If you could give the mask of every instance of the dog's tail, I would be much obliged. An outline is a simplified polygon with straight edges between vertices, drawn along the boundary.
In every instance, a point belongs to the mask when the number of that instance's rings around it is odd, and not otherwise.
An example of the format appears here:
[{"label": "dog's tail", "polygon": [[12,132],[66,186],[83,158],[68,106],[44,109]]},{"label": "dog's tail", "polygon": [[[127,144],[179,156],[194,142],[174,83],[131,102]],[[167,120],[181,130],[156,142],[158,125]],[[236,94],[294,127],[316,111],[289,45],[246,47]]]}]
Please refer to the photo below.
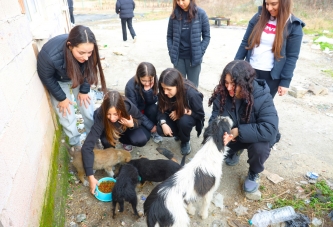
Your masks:
[{"label": "dog's tail", "polygon": [[161,148],[159,147],[155,149],[159,152],[159,153],[163,155],[170,160],[174,161],[174,162],[178,163],[178,161],[174,158],[174,154],[169,150],[165,148]]},{"label": "dog's tail", "polygon": [[70,156],[73,157],[75,152],[74,148],[72,148],[64,141],[66,140],[61,140],[62,143],[66,148]]},{"label": "dog's tail", "polygon": [[183,155],[180,165],[183,166],[185,165],[186,157],[186,155]]}]

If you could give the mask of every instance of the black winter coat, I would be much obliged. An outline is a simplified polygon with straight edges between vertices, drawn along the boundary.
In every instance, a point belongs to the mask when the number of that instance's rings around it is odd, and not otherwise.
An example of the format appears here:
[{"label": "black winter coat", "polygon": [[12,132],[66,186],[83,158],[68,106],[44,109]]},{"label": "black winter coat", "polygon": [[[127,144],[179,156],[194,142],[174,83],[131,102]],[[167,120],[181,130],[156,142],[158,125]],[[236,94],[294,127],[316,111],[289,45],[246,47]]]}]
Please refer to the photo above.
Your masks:
[{"label": "black winter coat", "polygon": [[132,18],[134,17],[134,13],[133,12],[135,8],[135,2],[132,0],[117,0],[115,10],[118,15],[119,13],[119,17],[122,18]]},{"label": "black winter coat", "polygon": [[[69,34],[64,34],[55,37],[49,40],[42,48],[38,55],[37,62],[37,68],[38,74],[42,82],[47,88],[54,98],[60,102],[66,99],[66,95],[58,83],[58,81],[65,82],[71,81],[67,74],[66,68],[66,64],[64,54],[66,46],[65,45],[68,35]],[[86,81],[80,85],[80,93],[85,94],[89,93],[90,89],[90,84]],[[84,64],[81,64],[81,71],[84,71]]]},{"label": "black winter coat", "polygon": [[[197,14],[195,18],[191,21],[190,26],[191,33],[190,37],[191,49],[190,47],[191,55],[191,66],[195,66],[201,64],[203,56],[209,44],[210,40],[210,27],[208,18],[204,10],[197,6]],[[176,7],[175,12],[176,17],[173,19],[169,18],[168,28],[167,33],[167,45],[171,62],[175,65],[179,64],[178,63],[179,57],[179,50],[181,34],[182,23],[181,16],[181,12],[184,11],[177,8]]]},{"label": "black winter coat", "polygon": [[239,109],[236,118],[235,111],[231,110],[232,106],[232,98],[228,95],[227,101],[223,113],[219,113],[220,107],[220,96],[219,94],[213,102],[213,108],[212,115],[209,120],[209,123],[218,116],[229,116],[233,120],[234,124],[233,128],[237,127],[239,131],[239,135],[236,140],[243,143],[270,142],[271,147],[276,141],[276,137],[278,130],[278,122],[279,120],[276,109],[274,105],[273,100],[270,94],[268,86],[264,80],[255,79],[253,83],[254,89],[253,93],[254,103],[251,113],[249,123],[245,122],[241,119],[241,115],[245,106],[244,99]]},{"label": "black winter coat", "polygon": [[[190,85],[185,84],[185,93],[186,101],[188,105],[192,112],[191,115],[196,121],[196,126],[197,136],[199,137],[202,131],[202,129],[204,125],[205,117],[205,113],[203,107],[203,94],[193,87],[189,86]],[[158,110],[158,114],[157,119],[159,123],[160,121],[161,120],[165,120],[164,117],[164,113],[159,112]],[[173,111],[173,109],[168,111]]]},{"label": "black winter coat", "polygon": [[[132,77],[127,83],[125,87],[125,96],[141,111],[145,109],[146,105],[150,105],[155,104],[158,100],[158,99],[157,95],[154,95],[152,89],[146,91],[139,86],[135,84],[135,77]],[[148,129],[152,129],[154,125],[152,121],[149,125]],[[142,90],[143,97],[139,94],[139,89],[143,89]]]},{"label": "black winter coat", "polygon": [[[103,117],[101,113],[101,107],[100,107],[94,111],[94,123],[92,127],[90,132],[86,138],[81,150],[83,162],[85,170],[87,176],[93,175],[93,171],[94,155],[93,150],[96,142],[100,137],[102,133],[104,130]],[[137,128],[141,126],[141,125],[146,126],[145,124],[147,123],[148,118],[139,111],[134,104],[129,101],[129,100],[125,98],[124,103],[125,101],[125,107],[128,114],[132,116],[132,118],[137,120],[137,124],[134,124],[134,128]],[[121,125],[117,122],[113,124],[120,130]],[[131,129],[126,129],[129,130]]]}]

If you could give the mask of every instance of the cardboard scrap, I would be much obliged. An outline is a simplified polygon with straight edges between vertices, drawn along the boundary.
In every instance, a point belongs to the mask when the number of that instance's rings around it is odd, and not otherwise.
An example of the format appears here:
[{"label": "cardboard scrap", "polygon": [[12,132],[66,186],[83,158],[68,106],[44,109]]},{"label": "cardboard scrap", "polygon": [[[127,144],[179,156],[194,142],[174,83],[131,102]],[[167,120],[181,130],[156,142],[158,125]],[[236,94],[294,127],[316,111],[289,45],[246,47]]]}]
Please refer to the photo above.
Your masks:
[{"label": "cardboard scrap", "polygon": [[278,175],[274,173],[270,173],[269,171],[265,170],[261,173],[264,175],[271,181],[275,184],[276,184],[283,181],[285,179],[283,178]]}]

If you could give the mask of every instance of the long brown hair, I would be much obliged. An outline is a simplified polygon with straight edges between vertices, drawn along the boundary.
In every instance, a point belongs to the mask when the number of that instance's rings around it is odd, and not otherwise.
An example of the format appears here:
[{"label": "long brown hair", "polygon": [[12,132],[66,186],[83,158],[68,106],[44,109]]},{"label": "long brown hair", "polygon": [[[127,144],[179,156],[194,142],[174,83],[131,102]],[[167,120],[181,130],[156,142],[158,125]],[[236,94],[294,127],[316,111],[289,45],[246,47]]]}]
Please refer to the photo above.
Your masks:
[{"label": "long brown hair", "polygon": [[[184,12],[183,9],[180,8],[177,3],[177,0],[173,0],[173,8],[171,16],[171,19],[173,19],[177,18],[178,20],[182,20],[182,12]],[[188,14],[188,19],[190,23],[196,16],[197,14],[197,6],[195,0],[190,0]],[[176,15],[176,10],[179,14],[180,15]]]},{"label": "long brown hair", "polygon": [[[72,80],[72,87],[74,88],[82,84],[85,79],[91,85],[98,85],[98,78],[97,74],[99,73],[100,77],[100,81],[104,94],[106,91],[106,86],[105,79],[100,60],[98,48],[96,40],[94,35],[91,30],[87,27],[80,25],[76,25],[70,32],[66,41],[65,52],[65,58],[67,73],[68,77]],[[85,67],[83,74],[80,69],[79,62],[75,58],[72,53],[69,47],[76,47],[83,43],[91,43],[95,46],[91,56],[83,63]]]},{"label": "long brown hair", "polygon": [[[176,111],[177,117],[179,118],[183,116],[185,111],[185,108],[189,108],[188,104],[186,100],[186,91],[185,84],[196,89],[190,82],[183,78],[181,74],[177,69],[171,68],[166,68],[161,74],[159,80],[159,87],[158,106],[159,110],[163,113],[168,110],[172,108]],[[162,83],[167,86],[176,87],[177,91],[175,97],[175,101],[176,102],[172,103],[172,99],[168,98],[169,97],[165,95],[162,85],[161,87],[161,83]]]},{"label": "long brown hair", "polygon": [[[281,56],[281,51],[284,37],[283,36],[286,29],[286,24],[289,17],[290,17],[292,4],[292,0],[279,0],[279,5],[277,18],[276,33],[274,41],[272,48],[272,51],[274,54],[275,59],[283,58],[285,56]],[[262,33],[265,28],[267,23],[271,17],[271,16],[269,12],[266,8],[266,0],[263,0],[262,11],[260,17],[259,15],[259,20],[256,25],[255,25],[251,34],[248,40],[248,44],[249,46],[245,48],[247,49],[252,49],[259,46]]]},{"label": "long brown hair", "polygon": [[[241,95],[244,100],[246,100],[246,107],[244,112],[241,117],[245,122],[249,122],[250,116],[254,102],[253,95],[253,81],[256,76],[256,72],[248,62],[241,60],[234,60],[226,65],[222,73],[219,83],[215,88],[212,95],[209,99],[208,106],[210,106],[219,94],[221,98],[220,100],[220,114],[224,111],[225,104],[228,97],[228,91],[225,85],[225,79],[227,74],[231,75],[232,80],[235,84],[235,88],[237,85],[241,87]],[[235,97],[232,97],[232,109],[235,110]]]},{"label": "long brown hair", "polygon": [[154,66],[151,63],[147,62],[142,62],[138,65],[135,77],[135,85],[138,85],[140,89],[139,88],[139,92],[142,98],[144,99],[144,97],[142,93],[143,86],[140,80],[140,78],[141,78],[146,76],[153,77],[154,80],[154,84],[152,88],[154,96],[155,95],[157,95],[158,90],[157,86],[158,87],[157,83],[158,83],[157,79],[156,70]]},{"label": "long brown hair", "polygon": [[130,117],[127,111],[125,106],[124,99],[121,94],[117,91],[108,91],[104,97],[104,98],[103,102],[101,106],[101,114],[102,116],[105,129],[105,132],[107,140],[109,141],[111,145],[115,146],[116,142],[116,140],[120,138],[120,134],[126,130],[128,128],[124,125],[120,125],[120,130],[116,127],[115,123],[112,123],[108,118],[108,112],[110,108],[115,108],[119,117],[119,118],[123,118],[130,119]]}]

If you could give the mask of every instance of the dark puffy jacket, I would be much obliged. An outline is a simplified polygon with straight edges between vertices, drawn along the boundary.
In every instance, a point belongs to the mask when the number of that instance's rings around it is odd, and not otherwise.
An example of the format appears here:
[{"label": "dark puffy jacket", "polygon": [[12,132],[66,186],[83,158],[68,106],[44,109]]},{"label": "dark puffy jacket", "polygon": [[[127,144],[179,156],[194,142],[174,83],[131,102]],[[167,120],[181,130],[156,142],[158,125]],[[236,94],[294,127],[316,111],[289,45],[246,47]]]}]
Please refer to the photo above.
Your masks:
[{"label": "dark puffy jacket", "polygon": [[134,17],[134,13],[133,12],[135,8],[135,2],[132,0],[117,0],[116,5],[116,6],[115,10],[118,15],[119,13],[119,17],[122,18],[132,18]]},{"label": "dark puffy jacket", "polygon": [[[200,92],[195,88],[187,84],[185,84],[185,91],[186,101],[188,105],[192,112],[191,115],[195,120],[196,118],[196,126],[197,136],[200,136],[203,126],[204,126],[205,114],[203,107],[203,94]],[[157,118],[158,122],[163,119],[164,121],[164,114],[159,111],[158,110],[158,114]]]},{"label": "dark puffy jacket", "polygon": [[[58,101],[62,101],[66,99],[66,95],[59,85],[57,81],[66,82],[71,80],[67,75],[65,59],[64,57],[65,45],[68,35],[69,34],[63,34],[55,37],[49,40],[42,48],[38,55],[37,62],[37,68],[38,74],[42,82],[47,88],[50,92]],[[90,90],[90,84],[86,81],[80,85],[80,93],[87,94]],[[84,71],[84,64],[82,64],[81,70]]]},{"label": "dark puffy jacket", "polygon": [[[284,33],[283,45],[280,54],[284,57],[278,60],[274,59],[274,65],[271,71],[271,77],[274,79],[280,79],[280,86],[288,88],[289,87],[300,51],[303,34],[302,28],[305,26],[305,23],[298,18],[291,14],[291,16],[286,23],[287,29]],[[235,56],[235,60],[245,60],[249,62],[252,53],[252,49],[250,50],[245,49],[246,46],[248,46],[248,40],[252,31],[254,27],[258,21],[263,7],[259,6],[258,13],[256,13],[250,21],[240,46]]]},{"label": "dark puffy jacket", "polygon": [[[196,18],[192,20],[190,25],[191,33],[190,39],[191,47],[190,52],[191,50],[191,65],[194,66],[201,64],[203,56],[209,44],[210,40],[210,27],[208,18],[204,10],[197,6],[197,13]],[[175,10],[176,17],[173,19],[169,18],[168,28],[167,35],[167,45],[171,61],[174,65],[178,65],[179,55],[179,51],[181,32],[181,26],[182,20],[180,20],[182,10],[177,7]]]},{"label": "dark puffy jacket", "polygon": [[[139,86],[135,84],[135,77],[132,77],[127,83],[125,87],[125,95],[140,111],[144,110],[146,105],[150,105],[155,103],[159,100],[158,99],[157,95],[154,95],[152,89],[146,91]],[[155,124],[152,122],[147,118],[149,122],[147,122],[147,129],[151,130]],[[142,90],[143,97],[139,94],[139,89],[143,89]]]},{"label": "dark puffy jacket", "polygon": [[221,98],[219,94],[213,102],[213,108],[212,115],[209,120],[209,123],[218,116],[230,116],[234,123],[233,127],[237,127],[239,131],[239,135],[236,140],[243,143],[270,142],[271,147],[275,142],[278,129],[278,121],[279,121],[276,109],[274,105],[273,100],[270,94],[269,88],[264,80],[255,79],[253,83],[254,89],[253,94],[254,102],[251,113],[249,122],[248,123],[241,120],[241,115],[245,107],[245,103],[242,103],[238,111],[238,117],[236,117],[235,113],[232,109],[232,98],[228,95],[227,101],[223,113],[219,113],[220,107],[220,100]]},{"label": "dark puffy jacket", "polygon": [[[94,111],[94,123],[89,134],[87,136],[81,150],[83,162],[85,170],[87,176],[93,175],[93,171],[94,155],[93,150],[96,142],[100,137],[102,133],[104,130],[103,118],[101,112],[101,107],[100,107]],[[128,114],[132,116],[132,118],[137,120],[137,124],[134,124],[134,128],[139,128],[142,124],[144,127],[147,122],[148,118],[139,111],[134,104],[129,101],[129,100],[125,98],[124,103],[125,101],[125,107]],[[121,125],[117,122],[115,123],[114,123],[119,130]],[[129,130],[131,129],[126,129]]]}]

